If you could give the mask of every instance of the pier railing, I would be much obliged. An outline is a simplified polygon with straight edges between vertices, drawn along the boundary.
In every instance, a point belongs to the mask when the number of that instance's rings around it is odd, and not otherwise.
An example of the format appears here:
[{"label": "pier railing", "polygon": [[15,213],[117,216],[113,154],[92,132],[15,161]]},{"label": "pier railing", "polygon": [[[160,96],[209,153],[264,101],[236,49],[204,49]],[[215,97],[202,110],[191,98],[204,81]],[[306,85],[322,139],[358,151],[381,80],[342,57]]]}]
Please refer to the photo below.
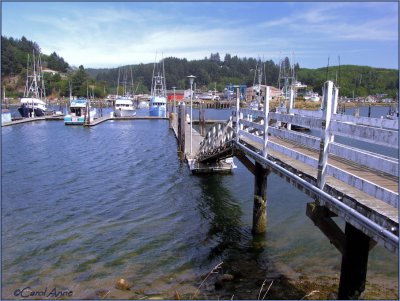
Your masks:
[{"label": "pier railing", "polygon": [[[389,157],[373,151],[360,148],[355,146],[366,142],[392,149],[398,152],[398,120],[391,120],[380,118],[358,117],[337,114],[338,88],[330,80],[324,84],[321,110],[312,111],[294,109],[269,111],[270,88],[266,87],[263,111],[240,108],[238,99],[231,119],[226,125],[218,124],[208,133],[197,155],[198,162],[208,162],[220,159],[230,153],[242,153],[269,168],[276,164],[285,168],[287,175],[275,168],[276,172],[287,179],[293,175],[304,180],[313,186],[313,190],[304,186],[302,190],[318,199],[320,205],[326,205],[335,213],[347,219],[354,208],[373,221],[378,223],[375,228],[364,224],[357,218],[351,223],[359,229],[364,228],[366,234],[383,243],[391,251],[398,249],[398,214],[391,215],[389,212],[397,211],[399,198],[398,186],[392,183],[398,183],[398,158]],[[346,211],[321,196],[326,193],[348,207]],[[334,141],[338,136],[353,140],[348,145]],[[301,181],[292,179],[298,186],[302,186]],[[311,132],[296,131],[300,129],[307,129]],[[370,209],[375,206],[383,210]],[[379,235],[385,231],[386,235]],[[321,193],[315,193],[315,189]]]}]

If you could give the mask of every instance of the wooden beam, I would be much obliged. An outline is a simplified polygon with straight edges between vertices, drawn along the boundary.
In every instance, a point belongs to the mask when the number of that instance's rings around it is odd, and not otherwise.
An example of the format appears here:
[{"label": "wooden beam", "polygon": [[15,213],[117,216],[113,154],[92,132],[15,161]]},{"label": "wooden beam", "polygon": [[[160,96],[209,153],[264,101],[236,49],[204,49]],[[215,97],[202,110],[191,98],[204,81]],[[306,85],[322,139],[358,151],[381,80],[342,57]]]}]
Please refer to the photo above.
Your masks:
[{"label": "wooden beam", "polygon": [[254,176],[256,171],[255,167],[255,163],[254,165],[251,160],[248,159],[244,153],[240,151],[236,151],[235,154],[235,155],[244,166],[245,166]]},{"label": "wooden beam", "polygon": [[307,204],[306,214],[314,223],[325,235],[334,246],[343,254],[344,245],[345,241],[345,235],[338,225],[330,218],[337,215],[329,210],[324,206],[320,206],[313,202]]}]

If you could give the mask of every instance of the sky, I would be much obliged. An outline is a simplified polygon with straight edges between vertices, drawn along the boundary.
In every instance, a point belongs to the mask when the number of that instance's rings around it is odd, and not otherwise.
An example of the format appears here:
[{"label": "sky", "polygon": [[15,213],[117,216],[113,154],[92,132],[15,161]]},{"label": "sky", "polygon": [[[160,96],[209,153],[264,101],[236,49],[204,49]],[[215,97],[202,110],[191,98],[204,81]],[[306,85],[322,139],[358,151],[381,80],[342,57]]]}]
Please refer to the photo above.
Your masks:
[{"label": "sky", "polygon": [[54,51],[72,66],[82,65],[86,68],[103,68],[116,67],[129,64],[150,63],[165,57],[185,58],[189,60],[202,59],[218,52],[222,60],[226,53],[240,57],[251,57],[278,62],[286,56],[304,68],[318,68],[327,66],[329,56],[330,65],[338,65],[339,57],[341,65],[349,64],[398,69],[398,3],[394,2],[82,2],[39,2],[35,3],[11,2],[2,2],[2,35],[19,39],[23,36],[38,43],[43,53],[50,54]]}]

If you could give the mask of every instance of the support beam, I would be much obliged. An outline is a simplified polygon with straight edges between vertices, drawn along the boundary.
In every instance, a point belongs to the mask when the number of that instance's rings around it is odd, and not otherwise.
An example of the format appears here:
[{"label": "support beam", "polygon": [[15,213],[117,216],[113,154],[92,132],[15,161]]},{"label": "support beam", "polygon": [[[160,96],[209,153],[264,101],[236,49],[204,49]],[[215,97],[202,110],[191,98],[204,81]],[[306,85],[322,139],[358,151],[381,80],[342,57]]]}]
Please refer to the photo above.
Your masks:
[{"label": "support beam", "polygon": [[266,195],[267,181],[267,177],[269,173],[269,169],[265,168],[257,162],[255,164],[255,177],[254,196],[253,215],[253,219],[252,234],[261,234],[266,232],[267,213],[266,208],[267,202]]},{"label": "support beam", "polygon": [[370,244],[370,238],[362,232],[354,227],[350,224],[346,222],[345,231],[345,244],[343,252],[341,268],[341,272],[339,288],[338,299],[346,300],[351,299],[358,299],[361,294],[365,289],[368,259]]},{"label": "support beam", "polygon": [[256,171],[255,164],[254,166],[253,162],[246,157],[245,154],[239,151],[238,150],[235,154],[235,155],[244,166],[254,175],[255,175]]},{"label": "support beam", "polygon": [[320,206],[314,202],[307,204],[306,214],[314,223],[325,235],[334,246],[343,254],[343,252],[345,241],[345,236],[343,232],[340,227],[330,218],[337,215],[330,211],[324,206]]}]

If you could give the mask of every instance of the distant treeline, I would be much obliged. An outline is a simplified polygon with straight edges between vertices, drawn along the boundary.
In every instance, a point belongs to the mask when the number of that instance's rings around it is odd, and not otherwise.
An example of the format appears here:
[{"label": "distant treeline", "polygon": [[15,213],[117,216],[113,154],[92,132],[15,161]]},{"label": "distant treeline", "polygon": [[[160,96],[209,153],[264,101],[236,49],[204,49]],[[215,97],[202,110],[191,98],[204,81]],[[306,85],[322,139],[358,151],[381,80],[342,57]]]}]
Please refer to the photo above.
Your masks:
[{"label": "distant treeline", "polygon": [[[164,63],[167,88],[186,89],[190,86],[186,76],[193,74],[197,77],[195,81],[197,89],[222,91],[227,84],[243,84],[250,86],[258,82],[258,69],[262,74],[262,84],[265,84],[278,87],[279,73],[289,74],[291,63],[288,57],[277,63],[272,60],[263,61],[253,58],[240,58],[227,53],[222,59],[218,51],[201,60],[191,60],[170,57],[164,58]],[[115,94],[119,75],[121,81],[126,78],[128,90],[138,93],[150,93],[153,69],[154,63],[121,66],[116,68],[98,69],[79,67],[70,67],[65,60],[54,52],[50,55],[42,54],[41,56],[44,67],[60,72],[54,75],[46,74],[46,94],[56,97],[69,95],[69,83],[71,83],[73,96],[86,96],[88,86],[93,87],[95,97],[103,97],[110,93]],[[326,67],[315,69],[300,68],[299,64],[294,64],[293,68],[298,81],[308,85],[308,89],[321,93],[322,84],[327,80],[333,80],[340,88],[340,96],[353,97],[353,90],[356,97],[378,94],[386,94],[390,97],[395,97],[399,87],[398,70],[349,65]],[[27,56],[34,50],[39,53],[40,49],[38,44],[28,40],[24,37],[20,39],[2,37],[2,80],[8,94],[21,94],[25,81]],[[16,84],[11,82],[8,78],[17,76],[18,80]]]},{"label": "distant treeline", "polygon": [[[167,88],[170,89],[174,86],[178,89],[187,89],[189,86],[188,75],[196,75],[195,81],[197,89],[212,90],[215,88],[219,91],[223,90],[227,84],[243,84],[250,86],[258,82],[256,71],[261,69],[263,84],[267,83],[276,86],[278,83],[280,64],[277,64],[270,60],[263,62],[254,58],[241,58],[227,54],[221,60],[219,53],[211,53],[210,57],[199,60],[188,61],[187,59],[183,59],[172,57],[168,57],[164,59],[164,64]],[[118,68],[106,69],[86,69],[89,75],[99,81],[101,80],[116,85],[118,77],[118,71],[122,74],[127,73],[130,80],[131,69],[132,71],[135,89],[138,87],[138,92],[148,92],[151,86],[152,75],[154,64],[151,63],[147,64],[129,65]],[[285,58],[281,65],[283,69],[287,70],[290,66],[289,58]],[[295,64],[295,69],[299,70],[299,65]]]}]

